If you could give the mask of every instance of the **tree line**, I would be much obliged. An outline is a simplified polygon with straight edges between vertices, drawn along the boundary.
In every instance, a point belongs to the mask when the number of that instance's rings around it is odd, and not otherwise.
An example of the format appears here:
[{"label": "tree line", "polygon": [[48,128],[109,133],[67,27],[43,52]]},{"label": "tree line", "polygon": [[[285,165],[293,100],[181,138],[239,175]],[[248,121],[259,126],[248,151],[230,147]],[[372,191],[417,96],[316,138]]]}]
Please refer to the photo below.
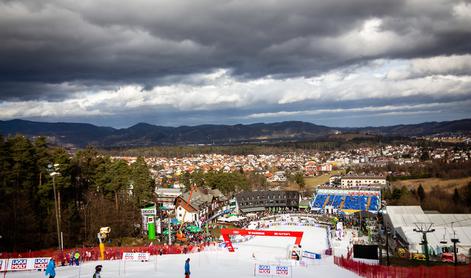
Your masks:
[{"label": "tree line", "polygon": [[388,205],[420,205],[425,210],[438,211],[442,213],[467,213],[471,212],[471,182],[460,188],[455,188],[451,191],[440,188],[440,186],[434,186],[427,193],[424,189],[422,185],[418,185],[417,189],[413,188],[409,189],[405,186],[392,188],[387,188],[383,189],[382,194],[383,199],[387,201]]},{"label": "tree line", "polygon": [[152,156],[171,157],[180,157],[201,154],[253,155],[270,154],[281,154],[293,152],[313,152],[324,151],[347,150],[355,148],[380,146],[386,144],[419,144],[420,141],[411,138],[374,135],[366,135],[358,133],[359,134],[345,134],[334,137],[323,137],[316,140],[286,142],[256,143],[233,145],[211,145],[199,146],[195,145],[183,146],[163,146],[141,147],[116,147],[108,148],[103,151],[111,155],[118,156],[143,156],[148,157]]},{"label": "tree line", "polygon": [[[44,138],[40,137],[32,140],[19,136],[5,138],[0,136],[0,245],[3,251],[24,251],[58,246],[56,222],[55,201],[53,189],[55,184],[60,229],[63,233],[64,247],[80,246],[84,243],[95,244],[97,233],[100,227],[107,226],[112,227],[112,236],[116,238],[140,234],[140,208],[153,200],[154,183],[144,159],[140,157],[130,165],[122,160],[113,160],[92,148],[87,148],[72,155],[62,148],[49,146]],[[52,179],[51,171],[61,173]],[[57,169],[49,166],[56,165]]]}]

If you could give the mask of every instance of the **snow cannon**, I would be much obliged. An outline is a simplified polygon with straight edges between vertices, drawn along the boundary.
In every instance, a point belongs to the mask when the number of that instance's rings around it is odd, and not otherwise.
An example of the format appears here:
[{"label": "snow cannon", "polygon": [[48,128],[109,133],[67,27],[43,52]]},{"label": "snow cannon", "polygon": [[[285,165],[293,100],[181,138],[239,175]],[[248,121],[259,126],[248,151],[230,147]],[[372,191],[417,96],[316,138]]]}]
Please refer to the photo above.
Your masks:
[{"label": "snow cannon", "polygon": [[100,256],[101,260],[104,260],[105,247],[104,242],[108,237],[110,232],[111,232],[111,228],[109,227],[101,227],[99,232],[97,235],[99,242]]}]

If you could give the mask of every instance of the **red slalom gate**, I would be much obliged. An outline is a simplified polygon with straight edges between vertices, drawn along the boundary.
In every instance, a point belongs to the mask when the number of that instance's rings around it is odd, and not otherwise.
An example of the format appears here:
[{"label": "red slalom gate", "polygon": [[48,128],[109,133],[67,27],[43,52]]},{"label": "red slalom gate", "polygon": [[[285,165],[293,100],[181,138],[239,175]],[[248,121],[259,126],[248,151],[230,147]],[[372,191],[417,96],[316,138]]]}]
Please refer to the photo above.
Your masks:
[{"label": "red slalom gate", "polygon": [[339,266],[351,271],[363,277],[372,278],[387,278],[391,277],[408,278],[420,278],[435,277],[439,278],[444,277],[454,277],[458,278],[465,277],[471,277],[471,265],[455,266],[448,265],[440,266],[415,266],[408,267],[394,266],[372,265],[355,261],[341,257],[334,257],[334,263]]},{"label": "red slalom gate", "polygon": [[295,242],[296,246],[300,244],[302,239],[303,233],[302,231],[284,231],[262,230],[257,230],[235,229],[221,229],[221,234],[229,251],[230,252],[234,252],[234,248],[230,239],[230,235],[253,236],[264,236],[287,237],[294,237],[296,238]]}]

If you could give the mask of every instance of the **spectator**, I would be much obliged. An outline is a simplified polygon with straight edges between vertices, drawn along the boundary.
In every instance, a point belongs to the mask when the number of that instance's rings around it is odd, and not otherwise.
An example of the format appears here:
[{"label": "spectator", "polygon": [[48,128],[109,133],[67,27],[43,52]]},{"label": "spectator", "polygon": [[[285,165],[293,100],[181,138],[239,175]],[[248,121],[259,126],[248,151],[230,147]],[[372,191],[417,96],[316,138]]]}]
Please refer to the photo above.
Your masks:
[{"label": "spectator", "polygon": [[78,267],[79,265],[80,254],[78,250],[77,250],[74,255],[74,256],[75,263]]},{"label": "spectator", "polygon": [[54,278],[56,274],[55,271],[55,262],[53,258],[51,258],[48,264],[46,269],[45,276],[48,276],[49,274],[49,278]]}]

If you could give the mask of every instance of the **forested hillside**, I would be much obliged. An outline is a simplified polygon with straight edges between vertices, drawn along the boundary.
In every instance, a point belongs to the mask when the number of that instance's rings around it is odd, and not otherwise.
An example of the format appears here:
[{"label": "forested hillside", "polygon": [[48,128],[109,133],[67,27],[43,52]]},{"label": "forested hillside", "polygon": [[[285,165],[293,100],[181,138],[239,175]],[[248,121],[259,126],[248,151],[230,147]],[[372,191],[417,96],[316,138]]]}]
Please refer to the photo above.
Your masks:
[{"label": "forested hillside", "polygon": [[[139,233],[139,229],[134,224],[140,224],[139,208],[152,199],[154,184],[144,159],[138,158],[136,162],[130,165],[121,160],[112,161],[109,157],[101,156],[92,148],[85,149],[72,156],[63,149],[48,146],[45,139],[41,138],[31,141],[22,136],[4,138],[0,137],[0,229],[2,251],[18,251],[54,247],[58,245],[54,202],[53,181],[49,164],[56,164],[59,175],[55,177],[55,183],[59,208],[60,228],[64,235],[64,247],[73,247],[84,242],[94,243],[99,227],[108,226],[112,228],[113,237],[128,236]],[[132,185],[132,195],[128,192]]]}]

